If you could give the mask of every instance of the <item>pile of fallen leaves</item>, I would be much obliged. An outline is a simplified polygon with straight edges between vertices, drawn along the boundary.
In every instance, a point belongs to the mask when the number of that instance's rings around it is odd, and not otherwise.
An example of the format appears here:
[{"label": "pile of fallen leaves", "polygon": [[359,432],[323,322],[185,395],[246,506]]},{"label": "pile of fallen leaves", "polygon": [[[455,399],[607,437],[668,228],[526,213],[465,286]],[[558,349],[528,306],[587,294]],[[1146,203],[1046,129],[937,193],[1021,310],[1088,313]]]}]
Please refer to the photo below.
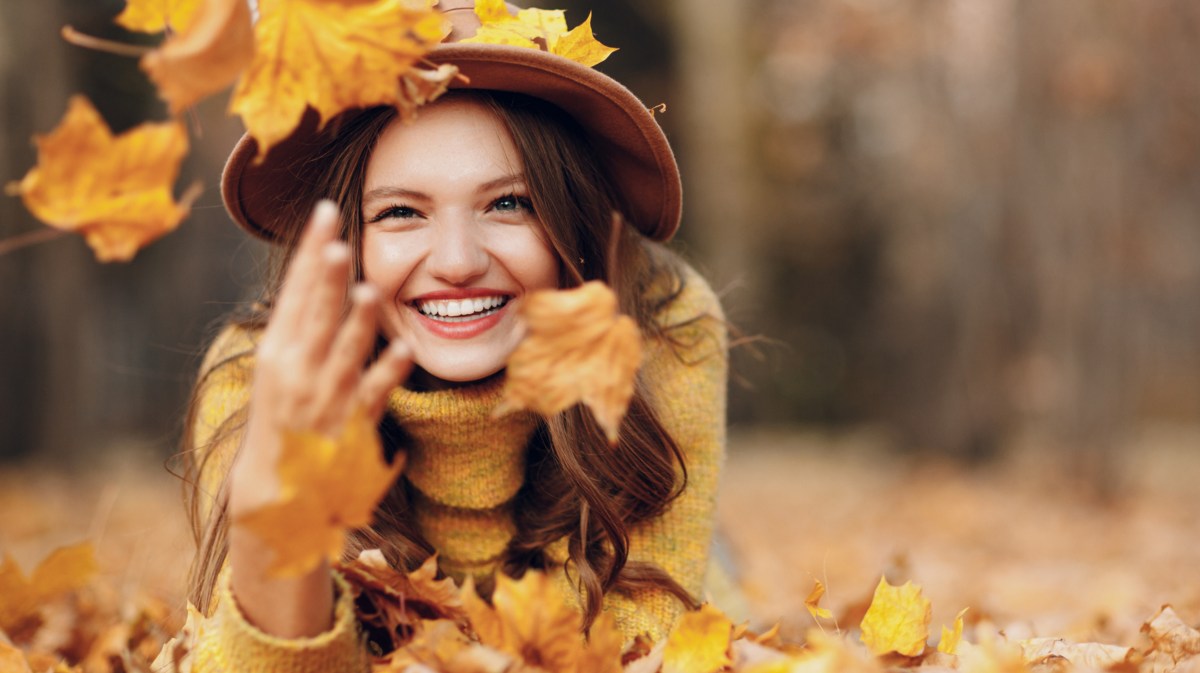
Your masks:
[{"label": "pile of fallen leaves", "polygon": [[[708,604],[683,616],[667,638],[656,644],[640,637],[626,644],[609,615],[597,619],[586,638],[580,635],[581,614],[546,575],[532,571],[519,580],[499,577],[490,605],[479,597],[470,582],[459,588],[449,578],[438,579],[435,559],[407,575],[392,568],[373,549],[338,567],[351,583],[358,618],[368,636],[376,672],[512,673],[538,670],[553,673],[850,673],[881,673],[898,670],[985,673],[1058,673],[1075,670],[1157,673],[1200,666],[1200,634],[1166,605],[1143,625],[1139,642],[1129,645],[1072,642],[1057,638],[1011,639],[986,621],[964,626],[964,609],[949,627],[943,625],[936,646],[930,644],[931,605],[916,585],[893,586],[882,578],[859,625],[846,631],[831,623],[832,615],[818,604],[823,590],[819,581],[805,603],[816,625],[801,643],[784,643],[775,627],[759,634]],[[9,558],[0,567],[0,673],[190,671],[193,641],[204,633],[207,619],[194,609],[176,636],[161,605],[150,604],[119,611],[95,576],[95,563],[89,545],[57,549],[26,577]]]}]

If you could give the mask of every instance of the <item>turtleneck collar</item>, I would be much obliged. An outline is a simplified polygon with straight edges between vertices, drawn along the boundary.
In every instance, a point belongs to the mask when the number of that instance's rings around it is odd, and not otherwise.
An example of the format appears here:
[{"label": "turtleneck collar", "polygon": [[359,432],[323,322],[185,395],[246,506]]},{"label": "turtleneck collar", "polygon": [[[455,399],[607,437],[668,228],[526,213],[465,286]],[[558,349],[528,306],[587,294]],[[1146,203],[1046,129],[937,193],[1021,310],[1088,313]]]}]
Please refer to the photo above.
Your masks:
[{"label": "turtleneck collar", "polygon": [[539,419],[528,412],[517,412],[495,419],[491,414],[502,398],[504,377],[498,376],[476,384],[440,390],[418,392],[402,388],[393,389],[388,402],[389,411],[414,441],[403,473],[415,488],[431,500],[442,505],[471,509],[491,509],[507,503],[514,497],[524,480],[526,448]]}]

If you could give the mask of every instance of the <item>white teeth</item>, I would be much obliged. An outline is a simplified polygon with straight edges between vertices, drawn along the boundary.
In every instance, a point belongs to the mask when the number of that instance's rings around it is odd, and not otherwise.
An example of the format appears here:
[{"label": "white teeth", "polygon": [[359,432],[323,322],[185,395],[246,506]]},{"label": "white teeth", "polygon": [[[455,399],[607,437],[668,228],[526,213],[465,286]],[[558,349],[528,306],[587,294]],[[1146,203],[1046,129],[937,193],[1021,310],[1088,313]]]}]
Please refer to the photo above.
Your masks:
[{"label": "white teeth", "polygon": [[492,296],[469,299],[441,301],[421,301],[416,304],[419,311],[427,316],[442,319],[451,318],[474,319],[503,305],[507,302],[507,298],[500,296]]}]

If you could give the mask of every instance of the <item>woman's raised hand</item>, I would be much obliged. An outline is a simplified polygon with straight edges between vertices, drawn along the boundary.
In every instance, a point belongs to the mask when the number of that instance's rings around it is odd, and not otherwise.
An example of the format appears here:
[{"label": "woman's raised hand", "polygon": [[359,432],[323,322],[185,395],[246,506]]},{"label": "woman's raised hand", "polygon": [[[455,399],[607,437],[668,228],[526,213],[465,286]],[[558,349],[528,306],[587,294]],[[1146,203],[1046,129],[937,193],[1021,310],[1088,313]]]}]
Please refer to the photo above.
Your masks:
[{"label": "woman's raised hand", "polygon": [[275,500],[279,486],[275,472],[284,431],[312,431],[335,436],[356,408],[365,408],[370,418],[377,421],[383,413],[389,391],[412,371],[411,351],[397,339],[368,367],[364,365],[376,341],[376,316],[380,299],[377,289],[361,284],[348,291],[350,248],[337,238],[338,212],[336,205],[324,200],[316,206],[289,267],[268,324],[257,347],[253,386],[244,438],[237,458],[231,467],[228,510],[232,519],[230,549],[234,592],[250,620],[268,632],[284,636],[314,635],[328,626],[331,613],[331,585],[326,565],[297,580],[274,580],[265,575],[270,553],[252,533],[237,526],[238,516]]}]

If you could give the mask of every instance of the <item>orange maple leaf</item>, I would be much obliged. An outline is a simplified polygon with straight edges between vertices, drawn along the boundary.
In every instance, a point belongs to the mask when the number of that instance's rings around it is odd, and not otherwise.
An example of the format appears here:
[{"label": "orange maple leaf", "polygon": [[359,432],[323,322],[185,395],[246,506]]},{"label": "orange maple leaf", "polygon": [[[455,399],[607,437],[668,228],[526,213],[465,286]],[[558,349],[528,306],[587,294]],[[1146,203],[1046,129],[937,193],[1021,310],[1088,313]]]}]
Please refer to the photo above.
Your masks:
[{"label": "orange maple leaf", "polygon": [[249,7],[247,0],[207,0],[187,27],[169,38],[158,48],[142,58],[140,65],[159,89],[160,95],[167,102],[172,113],[176,114],[208,95],[221,90],[232,84],[252,59],[254,52],[253,32]]},{"label": "orange maple leaf", "polygon": [[931,620],[931,602],[922,595],[920,587],[908,582],[899,587],[888,584],[886,577],[881,577],[870,606],[861,623],[861,640],[874,654],[879,655],[895,652],[909,657],[919,655],[925,650],[929,624]]},{"label": "orange maple leaf", "polygon": [[547,51],[581,63],[590,67],[602,62],[617,49],[605,45],[596,40],[591,28],[591,13],[584,22],[568,31],[564,10],[521,9],[515,17],[508,13],[504,0],[476,0],[475,11],[482,24],[475,36],[461,42],[489,43],[540,49],[544,47]]},{"label": "orange maple leaf", "polygon": [[116,19],[118,24],[130,31],[149,33],[158,33],[169,29],[174,32],[186,31],[200,7],[207,0],[128,0],[126,7]]},{"label": "orange maple leaf", "polygon": [[[256,48],[253,59],[235,89],[229,110],[241,116],[250,135],[257,140],[260,157],[294,130],[308,106],[318,111],[322,124],[346,109],[390,103],[410,112],[414,105],[406,99],[402,77],[449,32],[445,18],[431,7],[418,8],[399,0],[260,0],[260,17],[254,28]],[[432,71],[444,75],[441,91],[457,71],[452,68]]]},{"label": "orange maple leaf", "polygon": [[0,565],[0,631],[9,631],[36,612],[44,602],[77,590],[87,585],[96,574],[97,567],[92,546],[86,542],[53,550],[27,578],[7,553]]},{"label": "orange maple leaf", "polygon": [[473,582],[469,578],[463,589],[463,605],[481,643],[526,663],[551,671],[575,671],[582,654],[583,646],[581,613],[567,603],[567,599],[547,574],[530,570],[518,581],[501,574],[496,575],[496,586],[492,599],[493,607],[489,607],[475,594]]},{"label": "orange maple leaf", "polygon": [[720,610],[706,603],[698,610],[684,614],[667,639],[663,656],[662,673],[713,673],[731,664],[729,652],[734,624]]},{"label": "orange maple leaf", "polygon": [[380,441],[375,426],[361,409],[351,416],[338,438],[330,438],[314,432],[285,432],[278,467],[281,491],[277,501],[241,516],[238,522],[257,534],[274,552],[270,572],[279,577],[298,576],[314,568],[324,558],[332,561],[341,555],[346,530],[368,525],[375,507],[404,466],[399,458],[389,467],[384,460]]},{"label": "orange maple leaf", "polygon": [[825,608],[819,608],[819,601],[824,595],[826,590],[824,584],[819,580],[814,580],[814,587],[808,596],[805,600],[805,606],[814,618],[823,618],[828,619],[832,617],[831,611]]},{"label": "orange maple leaf", "polygon": [[497,416],[520,409],[531,409],[548,417],[580,402],[589,406],[611,443],[617,440],[620,424],[633,393],[635,376],[643,358],[639,329],[630,317],[618,314],[616,297],[603,283],[592,281],[571,290],[531,292],[521,310],[529,332],[508,360],[504,397],[495,412]]},{"label": "orange maple leaf", "polygon": [[170,192],[188,147],[186,132],[180,123],[145,123],[115,137],[86,97],[74,96],[60,125],[49,134],[35,137],[39,164],[9,190],[21,195],[27,208],[44,223],[58,229],[81,233],[100,261],[129,261],[142,246],[173,230],[186,215],[197,192],[193,189],[177,203]]}]

